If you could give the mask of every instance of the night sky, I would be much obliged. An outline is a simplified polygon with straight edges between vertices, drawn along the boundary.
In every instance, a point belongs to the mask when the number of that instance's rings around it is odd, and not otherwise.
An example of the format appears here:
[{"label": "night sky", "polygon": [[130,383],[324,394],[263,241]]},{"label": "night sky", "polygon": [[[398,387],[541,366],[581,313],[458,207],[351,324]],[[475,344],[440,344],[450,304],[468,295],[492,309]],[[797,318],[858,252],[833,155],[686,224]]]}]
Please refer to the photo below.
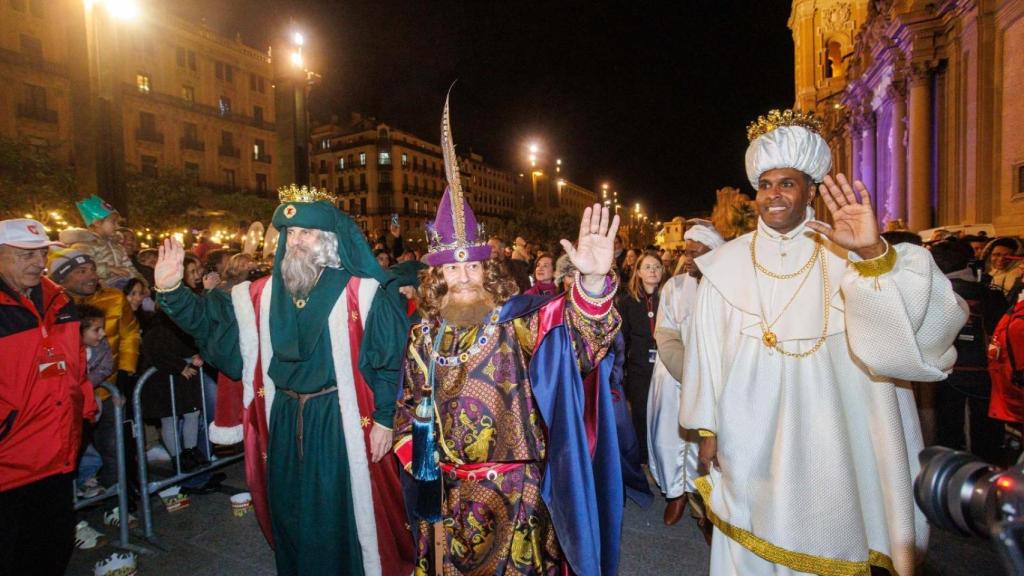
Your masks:
[{"label": "night sky", "polygon": [[273,35],[287,33],[291,19],[306,33],[308,66],[324,77],[311,96],[312,115],[322,119],[355,111],[437,142],[444,95],[451,81],[458,79],[452,98],[453,134],[460,153],[471,149],[496,166],[517,172],[525,169],[528,141],[538,141],[542,156],[562,158],[567,178],[595,190],[607,180],[625,202],[639,201],[659,218],[711,209],[715,190],[728,184],[749,191],[743,169],[746,123],[771,108],[793,106],[793,41],[787,25],[791,2],[778,0],[695,0],[667,3],[433,1],[417,2],[323,0],[181,0],[165,3],[190,20],[204,18],[210,27],[230,36],[239,31],[247,44],[266,47]]}]

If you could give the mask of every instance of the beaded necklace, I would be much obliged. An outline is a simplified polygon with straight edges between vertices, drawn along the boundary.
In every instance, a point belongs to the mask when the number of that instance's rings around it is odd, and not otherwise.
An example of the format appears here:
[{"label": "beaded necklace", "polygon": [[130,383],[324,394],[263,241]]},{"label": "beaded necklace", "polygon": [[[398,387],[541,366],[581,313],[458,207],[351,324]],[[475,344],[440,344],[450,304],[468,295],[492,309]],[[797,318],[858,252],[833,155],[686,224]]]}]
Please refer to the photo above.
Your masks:
[{"label": "beaded necklace", "polygon": [[[457,354],[446,356],[437,354],[436,363],[441,366],[457,366],[466,362],[473,356],[479,352],[492,340],[497,329],[502,307],[499,305],[492,311],[475,342],[465,351]],[[430,324],[425,318],[420,324],[420,330],[423,334],[428,347],[432,341]],[[438,335],[443,340],[444,330],[448,323],[443,323]]]}]

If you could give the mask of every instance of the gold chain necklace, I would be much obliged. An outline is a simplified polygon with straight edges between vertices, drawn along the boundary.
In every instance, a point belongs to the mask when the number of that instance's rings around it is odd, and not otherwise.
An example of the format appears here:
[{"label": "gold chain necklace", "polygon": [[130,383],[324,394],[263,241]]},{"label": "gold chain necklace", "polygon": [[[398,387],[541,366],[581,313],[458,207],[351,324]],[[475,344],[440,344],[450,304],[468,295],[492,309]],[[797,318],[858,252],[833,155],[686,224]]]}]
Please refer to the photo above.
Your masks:
[{"label": "gold chain necklace", "polygon": [[795,272],[787,274],[781,274],[770,271],[758,262],[756,256],[756,244],[759,231],[755,229],[752,236],[750,248],[752,261],[755,269],[765,275],[773,278],[782,280],[795,278],[808,271],[813,265],[818,255],[816,250],[810,258],[800,269]]},{"label": "gold chain necklace", "polygon": [[[774,321],[769,325],[763,313],[763,302],[759,302],[759,308],[761,316],[759,323],[762,331],[762,342],[766,347],[773,349],[786,356],[797,358],[802,358],[810,356],[817,352],[827,339],[830,309],[830,283],[825,252],[822,245],[819,241],[809,261],[795,274],[776,274],[766,269],[757,261],[755,248],[756,244],[757,231],[755,229],[751,244],[751,259],[755,269],[755,284],[758,270],[770,277],[778,279],[788,279],[793,278],[802,273],[807,273],[797,290]],[[821,334],[812,348],[802,353],[789,352],[783,349],[778,342],[778,336],[770,329],[782,316],[802,288],[810,274],[810,270],[816,260],[820,262],[822,271],[823,297],[823,328]],[[758,288],[759,300],[760,293]]]}]

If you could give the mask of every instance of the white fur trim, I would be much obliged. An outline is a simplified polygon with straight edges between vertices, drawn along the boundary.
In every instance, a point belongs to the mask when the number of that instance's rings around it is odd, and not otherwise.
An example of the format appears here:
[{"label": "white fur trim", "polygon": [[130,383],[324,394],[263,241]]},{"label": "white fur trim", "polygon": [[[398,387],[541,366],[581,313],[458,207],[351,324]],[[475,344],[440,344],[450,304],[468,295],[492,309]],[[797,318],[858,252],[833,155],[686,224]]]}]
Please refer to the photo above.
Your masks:
[{"label": "white fur trim", "polygon": [[243,438],[243,428],[241,424],[229,427],[219,426],[212,422],[208,428],[208,435],[210,442],[214,444],[230,446],[242,442]]},{"label": "white fur trim", "polygon": [[274,384],[268,373],[273,355],[272,339],[270,329],[270,307],[272,292],[272,281],[268,280],[265,285],[260,299],[260,324],[259,333],[264,336],[259,339],[261,364],[263,381],[263,387],[265,394],[265,410],[268,432],[270,428],[270,416],[276,389]]},{"label": "white fur trim", "polygon": [[254,393],[253,388],[254,373],[258,357],[259,343],[259,335],[256,324],[254,308],[249,294],[250,282],[246,281],[239,284],[232,288],[231,297],[239,332],[239,346],[243,364],[242,376],[243,388],[243,404],[247,409],[252,401]]},{"label": "white fur trim", "polygon": [[365,329],[367,318],[374,299],[376,295],[379,284],[377,280],[370,278],[364,278],[360,280],[360,286],[358,296],[361,323]]},{"label": "white fur trim", "polygon": [[[366,576],[374,576],[382,573],[378,544],[369,467],[369,459],[363,433],[354,383],[350,349],[347,299],[344,293],[338,300],[329,317],[329,329],[332,343],[331,347],[338,387],[338,396],[345,442],[349,464],[351,492],[358,537],[361,545],[364,569]],[[368,283],[368,279],[361,279],[360,297],[363,283]]]}]

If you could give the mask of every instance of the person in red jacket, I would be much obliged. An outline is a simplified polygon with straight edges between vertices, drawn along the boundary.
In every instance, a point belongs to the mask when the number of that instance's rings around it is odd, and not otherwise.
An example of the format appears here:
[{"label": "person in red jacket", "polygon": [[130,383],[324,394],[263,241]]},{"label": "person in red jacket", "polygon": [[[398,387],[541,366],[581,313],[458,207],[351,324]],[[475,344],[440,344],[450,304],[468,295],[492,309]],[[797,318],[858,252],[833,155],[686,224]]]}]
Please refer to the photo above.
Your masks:
[{"label": "person in red jacket", "polygon": [[992,391],[989,409],[990,417],[1019,425],[1024,423],[1024,296],[1019,296],[1013,307],[1004,315],[995,330],[989,350],[989,371],[992,381]]},{"label": "person in red jacket", "polygon": [[0,572],[14,574],[63,575],[73,548],[75,518],[72,496],[83,418],[94,420],[97,409],[91,383],[87,380],[85,354],[80,338],[79,323],[73,303],[61,288],[43,276],[48,247],[57,243],[49,240],[41,223],[28,219],[0,220]]}]

